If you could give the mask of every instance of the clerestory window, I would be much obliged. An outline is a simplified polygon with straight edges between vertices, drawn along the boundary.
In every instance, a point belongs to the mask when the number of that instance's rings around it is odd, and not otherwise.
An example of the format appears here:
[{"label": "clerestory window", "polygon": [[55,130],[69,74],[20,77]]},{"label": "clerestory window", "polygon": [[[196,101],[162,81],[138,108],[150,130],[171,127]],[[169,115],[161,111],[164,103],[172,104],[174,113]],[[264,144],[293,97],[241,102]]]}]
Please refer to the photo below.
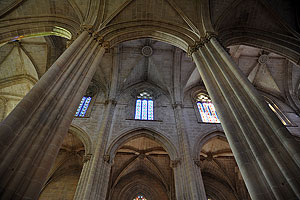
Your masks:
[{"label": "clerestory window", "polygon": [[142,92],[137,96],[135,108],[135,119],[140,120],[154,120],[154,103],[152,98],[150,94],[144,91],[145,92]]},{"label": "clerestory window", "polygon": [[199,110],[200,115],[202,122],[211,123],[220,123],[220,121],[214,106],[211,101],[207,94],[203,93],[199,93],[196,98],[198,110]]},{"label": "clerestory window", "polygon": [[92,99],[92,97],[90,96],[86,96],[82,97],[82,99],[79,105],[75,114],[75,117],[85,117],[87,111],[89,106]]}]

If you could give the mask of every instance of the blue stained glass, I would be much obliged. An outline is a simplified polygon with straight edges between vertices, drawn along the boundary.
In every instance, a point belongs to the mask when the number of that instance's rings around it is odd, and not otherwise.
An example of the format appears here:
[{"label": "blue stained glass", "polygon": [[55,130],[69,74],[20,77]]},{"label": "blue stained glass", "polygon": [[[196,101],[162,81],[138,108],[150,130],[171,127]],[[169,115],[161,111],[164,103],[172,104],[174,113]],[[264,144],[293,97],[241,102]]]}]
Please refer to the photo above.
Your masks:
[{"label": "blue stained glass", "polygon": [[152,100],[148,100],[148,120],[153,120],[153,101]]},{"label": "blue stained glass", "polygon": [[143,99],[138,99],[136,100],[135,115],[135,119],[142,120],[154,120],[154,105],[153,100]]},{"label": "blue stained glass", "polygon": [[83,97],[81,101],[75,114],[75,116],[78,116],[82,108],[82,107],[86,100],[86,97]]},{"label": "blue stained glass", "polygon": [[87,110],[92,98],[91,97],[87,97],[82,109],[79,115],[80,117],[84,117],[86,113]]},{"label": "blue stained glass", "polygon": [[91,101],[92,97],[83,97],[79,105],[75,114],[76,117],[84,117]]},{"label": "blue stained glass", "polygon": [[147,100],[142,100],[142,118],[143,120],[147,120],[148,102]]},{"label": "blue stained glass", "polygon": [[139,99],[137,100],[136,101],[136,106],[135,115],[135,119],[141,119],[141,100]]},{"label": "blue stained glass", "polygon": [[203,122],[214,123],[220,123],[218,116],[215,110],[215,108],[213,104],[209,102],[197,102],[197,106],[199,110],[201,118]]}]

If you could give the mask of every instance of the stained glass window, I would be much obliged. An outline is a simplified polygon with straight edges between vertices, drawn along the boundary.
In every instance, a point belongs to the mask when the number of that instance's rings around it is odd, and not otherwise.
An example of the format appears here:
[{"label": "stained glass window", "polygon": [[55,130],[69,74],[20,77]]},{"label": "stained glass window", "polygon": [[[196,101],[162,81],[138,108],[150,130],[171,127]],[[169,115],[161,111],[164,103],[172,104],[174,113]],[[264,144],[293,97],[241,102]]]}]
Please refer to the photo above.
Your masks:
[{"label": "stained glass window", "polygon": [[143,195],[139,195],[132,200],[147,200]]},{"label": "stained glass window", "polygon": [[140,93],[138,97],[137,96],[135,111],[135,119],[142,120],[154,120],[154,113],[153,102],[152,98],[149,93],[145,92],[141,92],[143,93]]},{"label": "stained glass window", "polygon": [[86,96],[84,96],[81,101],[79,105],[75,114],[75,117],[84,117],[88,109],[90,103],[92,99],[92,97]]},{"label": "stained glass window", "polygon": [[197,95],[197,105],[201,118],[202,122],[213,123],[220,123],[220,121],[214,106],[209,98],[206,94],[201,93]]}]

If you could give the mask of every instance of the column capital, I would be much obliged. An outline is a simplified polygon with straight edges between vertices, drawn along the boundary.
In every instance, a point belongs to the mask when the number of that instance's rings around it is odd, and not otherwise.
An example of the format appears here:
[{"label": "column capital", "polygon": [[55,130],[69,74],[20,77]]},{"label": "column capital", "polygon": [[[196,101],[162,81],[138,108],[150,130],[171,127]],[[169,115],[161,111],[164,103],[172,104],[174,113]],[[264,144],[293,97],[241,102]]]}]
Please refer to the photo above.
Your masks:
[{"label": "column capital", "polygon": [[193,53],[197,51],[198,50],[207,43],[213,38],[217,38],[217,34],[213,32],[206,32],[206,34],[197,41],[194,42],[194,44],[189,46],[188,49],[188,56],[190,56],[191,57]]},{"label": "column capital", "polygon": [[94,25],[84,24],[80,26],[79,34],[84,31],[87,31],[88,33],[92,34],[93,30],[93,26]]},{"label": "column capital", "polygon": [[82,162],[85,163],[89,161],[91,159],[92,155],[93,154],[87,154],[83,156],[83,158]]},{"label": "column capital", "polygon": [[176,168],[181,162],[181,160],[182,159],[178,158],[174,160],[170,160],[170,167],[172,168]]},{"label": "column capital", "polygon": [[102,35],[98,32],[94,32],[91,34],[95,41],[96,40],[98,42],[101,47],[105,48],[105,51],[108,52],[110,48],[110,44],[109,41],[105,41],[103,35]]}]

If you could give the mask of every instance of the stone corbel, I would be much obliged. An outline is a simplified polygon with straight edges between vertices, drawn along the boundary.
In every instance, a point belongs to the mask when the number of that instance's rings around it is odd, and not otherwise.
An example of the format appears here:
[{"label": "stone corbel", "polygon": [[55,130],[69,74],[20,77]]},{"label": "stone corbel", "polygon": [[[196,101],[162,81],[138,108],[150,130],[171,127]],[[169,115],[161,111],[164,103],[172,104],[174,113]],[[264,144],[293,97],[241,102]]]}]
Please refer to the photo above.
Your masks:
[{"label": "stone corbel", "polygon": [[170,160],[170,167],[172,168],[176,168],[181,162],[181,160],[182,159],[178,158],[174,160]]},{"label": "stone corbel", "polygon": [[183,106],[182,102],[178,101],[180,102],[174,102],[176,103],[172,104],[173,109],[176,109],[178,107],[182,108]]},{"label": "stone corbel", "polygon": [[93,154],[87,154],[83,156],[83,158],[82,162],[85,163],[89,161],[91,159],[92,155]]},{"label": "stone corbel", "polygon": [[110,155],[104,155],[103,157],[103,161],[109,163],[110,163]]},{"label": "stone corbel", "polygon": [[194,162],[199,168],[200,166],[201,161],[198,159],[194,159]]},{"label": "stone corbel", "polygon": [[105,101],[105,105],[109,104],[110,102],[112,105],[116,105],[117,103],[118,102],[114,99],[109,99]]}]

